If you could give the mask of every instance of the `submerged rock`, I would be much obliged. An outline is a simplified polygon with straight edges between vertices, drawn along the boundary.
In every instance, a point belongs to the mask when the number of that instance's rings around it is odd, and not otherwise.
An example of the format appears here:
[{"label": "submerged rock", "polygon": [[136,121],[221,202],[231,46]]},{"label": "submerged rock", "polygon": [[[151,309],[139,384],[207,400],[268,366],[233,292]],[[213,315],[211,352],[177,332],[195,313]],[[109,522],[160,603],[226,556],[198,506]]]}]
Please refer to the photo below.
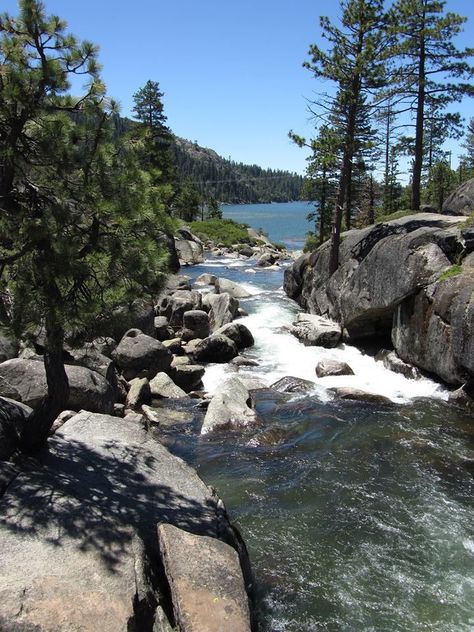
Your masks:
[{"label": "submerged rock", "polygon": [[292,376],[285,376],[274,383],[269,387],[281,393],[301,393],[309,391],[313,389],[315,385],[313,382],[300,378]]},{"label": "submerged rock", "polygon": [[329,390],[334,393],[335,397],[339,399],[352,400],[371,403],[392,404],[392,401],[388,398],[379,394],[367,392],[356,388],[348,387],[341,387],[330,389]]}]

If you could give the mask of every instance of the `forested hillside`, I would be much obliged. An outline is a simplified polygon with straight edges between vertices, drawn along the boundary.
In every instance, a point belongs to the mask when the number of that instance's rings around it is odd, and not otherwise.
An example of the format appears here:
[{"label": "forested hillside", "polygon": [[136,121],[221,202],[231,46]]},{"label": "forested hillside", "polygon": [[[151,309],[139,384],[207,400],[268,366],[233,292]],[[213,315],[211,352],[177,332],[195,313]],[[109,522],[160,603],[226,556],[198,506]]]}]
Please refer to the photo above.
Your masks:
[{"label": "forested hillside", "polygon": [[249,203],[262,202],[281,202],[299,199],[303,180],[301,176],[285,171],[264,169],[256,165],[247,165],[222,158],[214,151],[183,139],[175,138],[174,150],[178,177],[180,181],[189,181],[206,198],[214,198],[221,202],[236,203],[245,202]]}]

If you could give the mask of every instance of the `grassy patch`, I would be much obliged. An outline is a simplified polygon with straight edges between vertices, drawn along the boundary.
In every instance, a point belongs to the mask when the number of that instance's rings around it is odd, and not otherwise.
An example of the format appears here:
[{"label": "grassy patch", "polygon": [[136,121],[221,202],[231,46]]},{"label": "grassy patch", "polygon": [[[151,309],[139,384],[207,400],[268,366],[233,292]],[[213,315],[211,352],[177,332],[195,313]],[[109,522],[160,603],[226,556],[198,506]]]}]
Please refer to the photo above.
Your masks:
[{"label": "grassy patch", "polygon": [[208,239],[216,243],[222,243],[227,246],[237,243],[250,243],[252,241],[247,232],[247,226],[236,222],[230,219],[210,219],[208,220],[191,222],[188,224],[192,232],[205,239]]},{"label": "grassy patch", "polygon": [[468,228],[474,226],[474,212],[472,213],[471,213],[461,225],[461,228]]},{"label": "grassy patch", "polygon": [[462,267],[458,264],[454,264],[449,268],[442,273],[439,278],[439,281],[444,281],[448,279],[459,275],[462,271]]},{"label": "grassy patch", "polygon": [[381,216],[376,218],[376,223],[379,223],[386,222],[402,218],[403,217],[411,215],[416,214],[416,211],[410,210],[400,210],[390,214]]}]

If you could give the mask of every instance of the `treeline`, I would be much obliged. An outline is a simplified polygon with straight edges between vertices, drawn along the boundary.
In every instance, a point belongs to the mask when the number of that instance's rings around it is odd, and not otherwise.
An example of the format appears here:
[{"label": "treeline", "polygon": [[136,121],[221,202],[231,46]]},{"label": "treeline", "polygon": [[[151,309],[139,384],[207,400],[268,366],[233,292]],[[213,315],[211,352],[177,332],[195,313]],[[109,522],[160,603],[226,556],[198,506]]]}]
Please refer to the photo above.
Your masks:
[{"label": "treeline", "polygon": [[[373,222],[377,215],[392,213],[400,209],[420,210],[423,204],[428,204],[439,210],[449,192],[458,184],[473,175],[473,142],[474,122],[470,123],[464,142],[466,152],[456,173],[451,168],[451,155],[442,148],[448,138],[460,139],[463,134],[463,120],[452,106],[466,96],[474,96],[474,69],[469,62],[474,52],[471,48],[459,49],[454,42],[466,19],[445,9],[446,2],[442,0],[396,0],[389,5],[382,0],[340,0],[340,18],[334,22],[323,16],[320,21],[321,35],[326,44],[323,48],[314,43],[309,50],[309,59],[303,64],[319,81],[324,80],[330,87],[329,92],[321,93],[310,105],[316,124],[314,137],[307,140],[290,131],[290,135],[297,144],[311,148],[306,181],[306,196],[315,200],[318,209],[316,230],[321,241],[331,234],[331,272],[337,269],[341,229]],[[404,185],[401,164],[409,163],[409,186]]]},{"label": "treeline", "polygon": [[296,174],[280,170],[264,169],[256,165],[247,165],[222,158],[215,151],[201,147],[197,144],[176,137],[173,149],[178,177],[181,182],[189,182],[194,186],[204,199],[213,198],[222,203],[250,203],[285,202],[299,199],[302,193],[303,177]]}]

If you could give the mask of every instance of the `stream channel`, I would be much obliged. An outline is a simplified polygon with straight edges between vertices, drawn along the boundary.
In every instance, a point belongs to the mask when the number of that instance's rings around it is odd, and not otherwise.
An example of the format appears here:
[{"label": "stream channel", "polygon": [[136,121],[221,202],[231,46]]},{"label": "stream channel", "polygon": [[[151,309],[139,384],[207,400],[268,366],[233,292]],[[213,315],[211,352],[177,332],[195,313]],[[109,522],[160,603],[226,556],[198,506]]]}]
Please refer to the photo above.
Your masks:
[{"label": "stream channel", "polygon": [[[384,368],[382,363],[348,345],[331,350],[304,346],[286,330],[300,308],[282,293],[283,271],[255,270],[254,262],[219,258],[182,270],[193,278],[206,271],[243,284],[253,295],[240,303],[250,314],[241,321],[252,331],[257,344],[242,354],[258,361],[259,366],[239,368],[240,374],[261,378],[268,386],[286,374],[312,380],[316,384],[310,394],[294,395],[286,402],[267,395],[258,399],[257,408],[263,422],[260,427],[199,435],[199,415],[190,423],[159,432],[169,449],[195,467],[203,480],[217,489],[248,547],[256,581],[257,610],[261,632],[351,631],[398,632],[454,632],[474,630],[474,505],[473,501],[474,425],[472,418],[446,404],[447,390],[430,379],[409,380]],[[328,387],[353,386],[391,398],[391,405],[332,400]],[[355,376],[316,378],[316,362],[327,356],[345,360],[355,372]],[[203,383],[210,393],[234,370],[228,365],[209,365]]]}]

